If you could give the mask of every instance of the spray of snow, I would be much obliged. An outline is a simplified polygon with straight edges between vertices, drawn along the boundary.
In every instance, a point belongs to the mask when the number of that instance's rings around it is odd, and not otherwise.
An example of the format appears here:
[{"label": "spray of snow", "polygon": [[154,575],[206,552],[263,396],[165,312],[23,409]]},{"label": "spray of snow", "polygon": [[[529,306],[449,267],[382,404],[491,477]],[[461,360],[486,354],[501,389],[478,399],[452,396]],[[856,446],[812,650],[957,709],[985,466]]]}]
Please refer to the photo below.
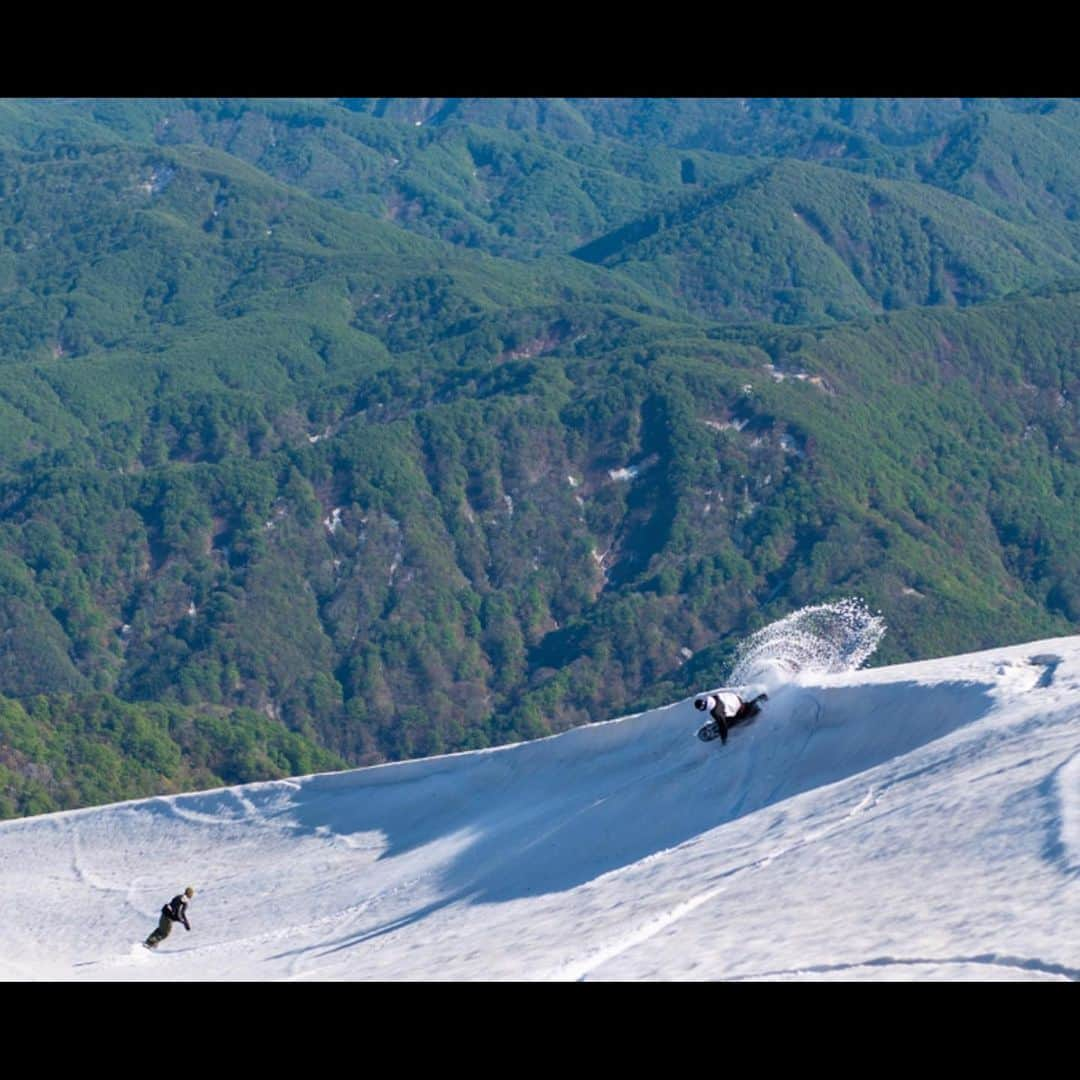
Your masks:
[{"label": "spray of snow", "polygon": [[816,674],[838,673],[855,670],[863,665],[875,651],[886,629],[883,616],[871,612],[862,599],[849,598],[836,602],[806,607],[757,631],[738,648],[729,681],[732,686],[763,682],[776,684],[802,672]]}]

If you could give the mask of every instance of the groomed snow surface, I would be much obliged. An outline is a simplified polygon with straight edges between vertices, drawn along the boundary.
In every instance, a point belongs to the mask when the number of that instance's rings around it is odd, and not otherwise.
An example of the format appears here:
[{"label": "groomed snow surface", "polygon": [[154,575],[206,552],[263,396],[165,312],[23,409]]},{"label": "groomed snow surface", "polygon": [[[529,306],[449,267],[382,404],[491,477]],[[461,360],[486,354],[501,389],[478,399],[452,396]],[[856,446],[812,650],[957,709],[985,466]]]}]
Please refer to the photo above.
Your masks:
[{"label": "groomed snow surface", "polygon": [[[1080,636],[919,663],[774,681],[767,710],[750,726],[735,729],[726,747],[694,738],[701,716],[686,701],[524,745],[0,822],[0,977],[12,980],[1076,980],[1080,972]],[[156,926],[160,905],[191,883],[191,934],[178,925],[155,954],[137,944]]]}]

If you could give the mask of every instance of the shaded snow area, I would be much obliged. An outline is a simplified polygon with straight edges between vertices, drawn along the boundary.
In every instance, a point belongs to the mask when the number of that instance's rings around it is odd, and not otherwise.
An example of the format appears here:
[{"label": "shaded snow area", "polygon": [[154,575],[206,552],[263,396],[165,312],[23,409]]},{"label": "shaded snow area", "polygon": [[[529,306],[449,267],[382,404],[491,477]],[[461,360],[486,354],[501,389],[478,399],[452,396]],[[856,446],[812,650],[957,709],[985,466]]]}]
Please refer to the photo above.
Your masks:
[{"label": "shaded snow area", "polygon": [[[754,723],[734,729],[726,746],[698,741],[692,699],[513,747],[68,812],[0,824],[0,976],[10,979],[201,980],[253,979],[552,980],[1074,980],[1080,977],[1080,636],[884,668],[838,671],[835,657],[784,675],[781,653],[765,635],[745,649],[739,662],[770,685],[770,701]],[[198,890],[190,910],[193,932],[177,927],[155,954],[137,945],[155,926],[160,905],[190,883]],[[866,646],[866,621],[851,648]]]}]

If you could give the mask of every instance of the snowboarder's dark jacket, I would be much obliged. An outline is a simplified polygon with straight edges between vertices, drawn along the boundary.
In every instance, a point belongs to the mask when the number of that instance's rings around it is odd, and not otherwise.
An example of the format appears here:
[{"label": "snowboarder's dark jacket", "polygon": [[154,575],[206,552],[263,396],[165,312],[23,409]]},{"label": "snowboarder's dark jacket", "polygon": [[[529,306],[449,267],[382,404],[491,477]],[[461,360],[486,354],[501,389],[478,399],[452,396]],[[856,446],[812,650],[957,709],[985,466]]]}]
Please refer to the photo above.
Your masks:
[{"label": "snowboarder's dark jacket", "polygon": [[163,906],[162,910],[162,914],[167,916],[174,922],[182,922],[187,930],[191,929],[186,913],[188,905],[188,898],[183,894],[177,894],[170,902]]}]

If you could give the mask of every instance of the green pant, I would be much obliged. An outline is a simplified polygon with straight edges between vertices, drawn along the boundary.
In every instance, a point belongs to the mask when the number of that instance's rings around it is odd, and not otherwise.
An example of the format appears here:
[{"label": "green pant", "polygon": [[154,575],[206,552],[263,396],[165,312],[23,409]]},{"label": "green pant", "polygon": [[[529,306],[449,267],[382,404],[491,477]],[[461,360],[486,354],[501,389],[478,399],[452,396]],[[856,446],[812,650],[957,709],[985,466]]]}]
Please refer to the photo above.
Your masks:
[{"label": "green pant", "polygon": [[145,944],[153,949],[170,934],[173,920],[166,914],[162,913],[158,927],[146,940]]}]

